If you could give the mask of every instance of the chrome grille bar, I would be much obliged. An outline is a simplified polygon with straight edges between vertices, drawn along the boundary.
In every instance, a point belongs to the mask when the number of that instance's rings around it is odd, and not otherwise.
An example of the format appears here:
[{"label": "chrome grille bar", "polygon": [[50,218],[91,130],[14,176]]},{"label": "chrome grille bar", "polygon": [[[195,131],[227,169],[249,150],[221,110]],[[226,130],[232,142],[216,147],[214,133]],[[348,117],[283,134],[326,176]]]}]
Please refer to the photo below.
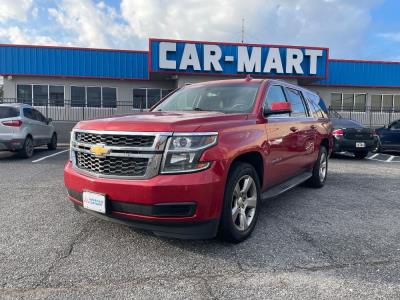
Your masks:
[{"label": "chrome grille bar", "polygon": [[[164,149],[165,149],[167,138],[172,135],[172,132],[155,132],[149,133],[133,132],[81,130],[77,129],[72,133],[71,148],[71,157],[74,169],[80,172],[94,177],[122,179],[146,179],[154,177],[158,174]],[[92,146],[99,146],[106,151],[104,155],[97,155],[91,152]]]}]

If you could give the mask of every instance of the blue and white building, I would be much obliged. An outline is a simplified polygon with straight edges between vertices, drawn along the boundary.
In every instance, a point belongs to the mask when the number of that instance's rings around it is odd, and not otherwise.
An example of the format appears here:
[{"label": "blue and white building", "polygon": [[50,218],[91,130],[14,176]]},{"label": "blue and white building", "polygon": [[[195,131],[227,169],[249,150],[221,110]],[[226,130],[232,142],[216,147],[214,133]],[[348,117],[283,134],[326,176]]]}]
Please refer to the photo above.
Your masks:
[{"label": "blue and white building", "polygon": [[376,114],[380,119],[378,123],[386,123],[385,113],[391,118],[400,117],[400,62],[331,59],[329,55],[329,49],[322,47],[246,44],[214,42],[150,39],[148,51],[117,50],[63,47],[18,45],[0,45],[0,73],[4,78],[4,98],[32,104],[56,119],[75,120],[105,115],[123,113],[142,108],[149,108],[163,96],[178,87],[190,83],[220,79],[239,78],[249,75],[259,78],[277,78],[295,83],[315,91],[333,108],[347,114],[351,113],[363,122],[367,114]]}]

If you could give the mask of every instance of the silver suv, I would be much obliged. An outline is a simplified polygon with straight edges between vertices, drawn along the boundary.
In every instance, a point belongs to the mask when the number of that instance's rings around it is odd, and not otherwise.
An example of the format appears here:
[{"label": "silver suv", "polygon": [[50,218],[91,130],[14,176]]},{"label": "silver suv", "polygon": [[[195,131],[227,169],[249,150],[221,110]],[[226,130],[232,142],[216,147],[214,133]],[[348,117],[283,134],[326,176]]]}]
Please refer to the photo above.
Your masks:
[{"label": "silver suv", "polygon": [[52,123],[52,120],[45,117],[37,110],[30,106],[25,104],[0,104],[0,151],[11,151],[18,152],[21,157],[28,158],[33,155],[34,147],[43,145],[47,145],[49,150],[55,150],[57,147],[57,134]]}]

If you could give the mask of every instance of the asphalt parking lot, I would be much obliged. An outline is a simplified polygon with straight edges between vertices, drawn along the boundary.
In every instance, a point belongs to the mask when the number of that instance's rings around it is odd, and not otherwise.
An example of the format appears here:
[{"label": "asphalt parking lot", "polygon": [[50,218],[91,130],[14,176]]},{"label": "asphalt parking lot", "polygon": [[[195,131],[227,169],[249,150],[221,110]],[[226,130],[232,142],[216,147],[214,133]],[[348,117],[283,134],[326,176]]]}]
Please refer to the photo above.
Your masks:
[{"label": "asphalt parking lot", "polygon": [[61,153],[38,150],[32,160],[22,160],[8,153],[0,153],[0,298],[77,298],[214,299],[295,298],[299,299],[322,298],[400,298],[400,159],[393,154],[381,159],[377,156],[359,161],[341,154],[330,160],[329,177],[326,186],[319,190],[299,187],[263,205],[258,225],[251,238],[238,245],[225,244],[218,240],[198,241],[185,241],[162,238],[76,212],[67,198],[63,183],[63,165],[67,158],[67,151]]}]

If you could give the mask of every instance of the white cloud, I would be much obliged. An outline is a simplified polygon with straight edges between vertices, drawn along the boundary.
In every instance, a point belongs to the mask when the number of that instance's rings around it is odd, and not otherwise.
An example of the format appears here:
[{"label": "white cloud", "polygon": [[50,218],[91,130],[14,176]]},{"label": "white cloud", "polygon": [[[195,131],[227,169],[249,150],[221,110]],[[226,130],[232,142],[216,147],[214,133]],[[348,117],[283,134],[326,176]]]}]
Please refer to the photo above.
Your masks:
[{"label": "white cloud", "polygon": [[387,40],[396,42],[400,42],[400,32],[390,32],[388,33],[383,33],[379,34],[379,37],[381,37]]},{"label": "white cloud", "polygon": [[32,7],[32,0],[0,0],[0,23],[4,23],[8,21],[9,20],[13,20],[26,21],[29,13]]},{"label": "white cloud", "polygon": [[[12,20],[11,26],[0,26],[0,39],[14,43],[63,44],[87,47],[141,49],[147,49],[147,41],[149,37],[237,42],[241,39],[241,19],[245,17],[245,42],[272,44],[311,45],[330,47],[331,57],[359,57],[363,47],[363,43],[371,24],[370,10],[373,6],[379,4],[382,0],[239,0],[122,0],[119,10],[102,1],[88,0],[58,0],[51,8],[41,7],[40,14],[47,11],[49,16],[49,24],[43,27],[44,18],[39,19],[38,15],[39,3],[32,4],[32,0],[0,0],[0,24],[6,20]],[[386,38],[390,38],[388,33]]]},{"label": "white cloud", "polygon": [[134,33],[141,38],[153,37],[212,40],[221,41],[239,41],[241,37],[241,18],[245,17],[245,41],[263,43],[306,44],[331,47],[334,54],[341,56],[357,51],[362,42],[371,20],[369,12],[372,6],[381,2],[380,0],[356,1],[338,0],[271,0],[267,1],[255,0],[189,0],[185,1],[177,0],[122,0],[121,7],[122,14]]},{"label": "white cloud", "polygon": [[0,28],[0,39],[6,40],[11,43],[16,44],[25,44],[46,45],[58,45],[59,43],[50,37],[38,34],[35,30],[22,29],[16,26],[13,26],[8,28]]},{"label": "white cloud", "polygon": [[76,45],[90,47],[116,48],[125,47],[131,48],[135,45],[129,41],[134,38],[129,27],[119,22],[117,12],[111,7],[102,2],[96,4],[90,0],[64,0],[55,8],[48,9],[50,15],[55,19],[58,24],[66,33],[70,35],[70,41]]}]

